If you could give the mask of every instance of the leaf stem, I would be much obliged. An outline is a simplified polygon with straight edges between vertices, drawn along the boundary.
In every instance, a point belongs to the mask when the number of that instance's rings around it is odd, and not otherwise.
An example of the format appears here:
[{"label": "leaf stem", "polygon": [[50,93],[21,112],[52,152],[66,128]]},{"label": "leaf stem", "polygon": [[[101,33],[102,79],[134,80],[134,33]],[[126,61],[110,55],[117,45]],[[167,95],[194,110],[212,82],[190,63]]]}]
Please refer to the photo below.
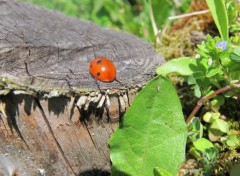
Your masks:
[{"label": "leaf stem", "polygon": [[[152,26],[154,32],[154,36],[158,36],[157,35],[159,32],[156,22],[156,20],[155,20],[152,6],[152,2],[153,1],[149,0],[149,14]],[[160,41],[158,37],[156,37],[156,41],[157,45]]]},{"label": "leaf stem", "polygon": [[194,12],[189,13],[181,15],[173,16],[169,17],[168,20],[173,20],[181,18],[183,18],[191,16],[198,15],[206,13],[209,13],[210,12],[208,8],[207,10],[205,10]]},{"label": "leaf stem", "polygon": [[[186,121],[186,124],[190,124],[189,123],[201,107],[204,103],[205,103],[210,99],[211,99],[217,95],[230,90],[236,87],[232,86],[228,85],[228,86],[223,87],[210,94],[207,96],[202,97],[197,103],[197,104],[193,110],[188,117]],[[240,82],[238,82],[233,85],[239,85],[240,83]]]}]

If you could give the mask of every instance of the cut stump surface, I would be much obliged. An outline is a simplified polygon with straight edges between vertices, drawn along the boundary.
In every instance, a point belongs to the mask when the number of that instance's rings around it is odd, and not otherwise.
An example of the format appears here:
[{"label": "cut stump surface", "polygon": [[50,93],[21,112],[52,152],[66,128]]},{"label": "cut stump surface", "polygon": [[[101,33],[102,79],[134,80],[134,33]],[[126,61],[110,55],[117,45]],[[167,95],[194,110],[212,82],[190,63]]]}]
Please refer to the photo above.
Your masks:
[{"label": "cut stump surface", "polygon": [[[120,119],[132,101],[138,91],[155,73],[155,68],[164,62],[164,58],[155,52],[153,47],[148,43],[130,34],[102,28],[90,22],[71,17],[67,17],[57,12],[48,10],[26,3],[22,3],[10,0],[0,0],[0,109],[1,113],[0,124],[0,171],[4,174],[15,172],[25,175],[36,175],[40,172],[44,172],[48,175],[94,175],[101,173],[107,175],[110,171],[110,165],[108,143],[108,139],[118,125]],[[107,57],[115,64],[117,71],[117,80],[110,83],[104,83],[93,79],[88,71],[89,62],[96,57]]]}]

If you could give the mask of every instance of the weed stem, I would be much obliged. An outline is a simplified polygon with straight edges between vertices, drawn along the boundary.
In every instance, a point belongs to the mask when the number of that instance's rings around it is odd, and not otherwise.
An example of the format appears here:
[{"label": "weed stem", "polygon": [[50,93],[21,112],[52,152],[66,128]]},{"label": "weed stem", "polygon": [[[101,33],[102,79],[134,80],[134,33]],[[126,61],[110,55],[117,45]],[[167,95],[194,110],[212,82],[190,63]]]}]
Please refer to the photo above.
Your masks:
[{"label": "weed stem", "polygon": [[[189,123],[201,107],[204,104],[209,100],[216,96],[217,95],[230,90],[235,88],[235,86],[231,86],[229,85],[224,87],[223,87],[210,94],[207,96],[205,96],[200,99],[195,107],[188,117],[186,121],[187,126]],[[240,82],[236,82],[238,83],[235,83],[235,85],[239,85],[240,83]]]},{"label": "weed stem", "polygon": [[173,20],[187,17],[191,16],[198,15],[206,13],[207,13],[211,12],[207,9],[208,10],[205,10],[194,12],[189,13],[181,15],[173,16],[169,17],[168,20]]}]

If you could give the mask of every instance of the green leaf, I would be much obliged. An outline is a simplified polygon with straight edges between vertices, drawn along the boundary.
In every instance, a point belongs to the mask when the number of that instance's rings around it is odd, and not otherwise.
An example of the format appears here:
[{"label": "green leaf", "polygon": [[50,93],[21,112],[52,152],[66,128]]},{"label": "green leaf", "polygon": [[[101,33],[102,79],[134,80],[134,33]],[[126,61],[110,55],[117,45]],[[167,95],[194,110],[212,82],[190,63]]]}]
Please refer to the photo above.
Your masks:
[{"label": "green leaf", "polygon": [[228,19],[227,12],[225,6],[225,0],[206,0],[207,3],[213,17],[215,23],[218,29],[222,39],[224,40],[228,40],[229,34],[228,23]]},{"label": "green leaf", "polygon": [[216,98],[215,96],[211,102],[211,107],[212,105],[215,109],[219,110],[217,109],[220,109],[221,106],[224,105],[225,99],[224,100],[224,96],[221,95],[217,95]]},{"label": "green leaf", "polygon": [[191,147],[189,150],[189,154],[190,154],[196,158],[197,159],[199,159],[201,156],[202,155],[201,152],[194,147]]},{"label": "green leaf", "polygon": [[212,123],[219,119],[221,114],[217,112],[216,113],[210,112],[206,112],[203,117],[203,120],[208,123]]},{"label": "green leaf", "polygon": [[240,145],[240,142],[237,135],[233,134],[229,135],[228,135],[227,139],[226,144],[231,147],[235,147]]},{"label": "green leaf", "polygon": [[210,123],[216,122],[214,121],[219,120],[221,114],[218,112],[214,113],[212,113],[212,121],[211,119]]},{"label": "green leaf", "polygon": [[[233,80],[240,80],[240,71],[234,71],[236,72],[232,72],[230,73],[232,81]],[[240,66],[239,64],[239,68],[240,70]]]},{"label": "green leaf", "polygon": [[197,84],[196,79],[194,76],[194,74],[193,74],[189,76],[187,80],[187,82],[190,86],[191,85]]},{"label": "green leaf", "polygon": [[123,121],[118,129],[113,134],[109,142],[110,148],[110,156],[112,163],[112,175],[117,175],[121,173],[126,173],[132,176],[149,176],[153,175],[153,169],[156,167],[160,167],[165,170],[174,175],[176,175],[180,165],[185,157],[185,148],[187,135],[186,124],[185,124],[181,106],[177,93],[172,83],[167,78],[161,77],[157,77],[149,82],[147,86],[143,89],[135,99],[128,111],[124,116]]},{"label": "green leaf", "polygon": [[212,143],[208,140],[204,138],[201,138],[193,142],[194,147],[198,150],[202,152],[205,152],[205,150],[210,148],[213,147],[214,147]]},{"label": "green leaf", "polygon": [[221,69],[223,69],[219,66],[215,68],[210,67],[212,68],[209,68],[209,69],[206,76],[209,78],[214,76],[214,75],[218,74],[222,72]]},{"label": "green leaf", "polygon": [[213,115],[211,120],[212,120],[211,124],[208,130],[208,136],[211,141],[215,141],[219,140],[219,139],[224,133],[228,133],[229,131],[229,126],[227,122],[221,119],[219,119],[220,113],[212,113],[215,115]]},{"label": "green leaf", "polygon": [[223,133],[228,133],[229,129],[229,126],[227,122],[221,119],[217,119],[211,124],[210,129],[213,129],[221,131]]},{"label": "green leaf", "polygon": [[218,156],[218,149],[217,149],[213,147],[209,147],[211,148],[207,148],[203,154],[203,157],[205,161],[202,162],[206,162],[206,163],[209,167],[209,163],[210,165],[214,163],[215,163]]},{"label": "green leaf", "polygon": [[203,120],[208,123],[209,123],[212,117],[212,112],[206,112],[203,117]]},{"label": "green leaf", "polygon": [[173,175],[164,169],[159,167],[155,167],[157,168],[154,168],[154,176],[173,176]]},{"label": "green leaf", "polygon": [[194,68],[197,68],[197,64],[196,59],[192,58],[184,57],[180,57],[182,58],[173,59],[167,62],[163,65],[157,68],[156,73],[157,71],[157,74],[165,76],[171,73],[174,73],[178,75],[187,76],[191,75],[194,71]]},{"label": "green leaf", "polygon": [[196,84],[194,87],[194,95],[199,98],[201,97],[201,91],[199,85]]},{"label": "green leaf", "polygon": [[197,117],[194,117],[190,122],[188,126],[188,140],[191,141],[195,141],[197,139],[202,137],[203,135],[203,126],[200,121],[201,120]]},{"label": "green leaf", "polygon": [[220,139],[223,134],[224,133],[218,130],[209,128],[211,129],[208,130],[208,138],[213,142],[218,141]]},{"label": "green leaf", "polygon": [[[240,62],[240,47],[235,48],[234,50],[230,55],[230,59],[236,62]],[[238,67],[239,67],[239,66],[238,65]]]}]

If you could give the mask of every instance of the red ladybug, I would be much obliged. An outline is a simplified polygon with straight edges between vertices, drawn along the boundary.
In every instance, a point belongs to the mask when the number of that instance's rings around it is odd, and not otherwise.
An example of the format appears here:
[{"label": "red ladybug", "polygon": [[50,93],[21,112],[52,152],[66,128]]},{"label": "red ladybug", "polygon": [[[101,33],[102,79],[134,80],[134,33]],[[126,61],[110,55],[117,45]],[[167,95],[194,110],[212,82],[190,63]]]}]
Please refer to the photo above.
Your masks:
[{"label": "red ladybug", "polygon": [[89,71],[93,77],[101,81],[106,82],[111,82],[115,80],[116,76],[116,68],[112,62],[106,58],[97,58],[93,60],[90,63],[89,67]]}]

